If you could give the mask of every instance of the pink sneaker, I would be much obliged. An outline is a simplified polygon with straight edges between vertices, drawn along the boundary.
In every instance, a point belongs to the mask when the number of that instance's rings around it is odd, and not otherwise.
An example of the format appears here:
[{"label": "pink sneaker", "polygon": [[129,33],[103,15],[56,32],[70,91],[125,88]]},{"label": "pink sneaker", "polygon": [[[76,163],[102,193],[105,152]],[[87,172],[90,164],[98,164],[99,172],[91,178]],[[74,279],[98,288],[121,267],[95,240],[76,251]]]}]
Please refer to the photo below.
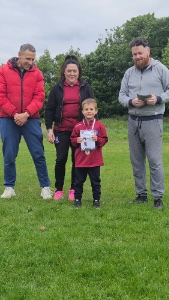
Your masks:
[{"label": "pink sneaker", "polygon": [[59,200],[64,198],[64,192],[62,191],[56,191],[54,195],[54,200]]},{"label": "pink sneaker", "polygon": [[75,200],[74,193],[74,189],[72,189],[69,191],[68,198],[69,201],[74,201]]}]

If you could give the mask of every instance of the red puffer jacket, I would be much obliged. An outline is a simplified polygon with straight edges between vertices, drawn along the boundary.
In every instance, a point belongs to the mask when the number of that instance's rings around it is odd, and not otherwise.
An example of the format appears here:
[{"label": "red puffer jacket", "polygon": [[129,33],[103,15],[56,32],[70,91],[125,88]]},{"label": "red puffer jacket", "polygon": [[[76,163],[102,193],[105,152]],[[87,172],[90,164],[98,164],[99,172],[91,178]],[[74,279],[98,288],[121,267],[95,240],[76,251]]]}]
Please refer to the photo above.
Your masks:
[{"label": "red puffer jacket", "polygon": [[18,58],[14,58],[9,60],[7,64],[3,65],[0,69],[0,117],[12,118],[16,113],[21,113],[28,112],[31,118],[39,118],[39,112],[43,105],[45,95],[44,88],[44,78],[41,72],[35,65],[28,71],[24,71],[22,76],[17,68],[15,63]]}]

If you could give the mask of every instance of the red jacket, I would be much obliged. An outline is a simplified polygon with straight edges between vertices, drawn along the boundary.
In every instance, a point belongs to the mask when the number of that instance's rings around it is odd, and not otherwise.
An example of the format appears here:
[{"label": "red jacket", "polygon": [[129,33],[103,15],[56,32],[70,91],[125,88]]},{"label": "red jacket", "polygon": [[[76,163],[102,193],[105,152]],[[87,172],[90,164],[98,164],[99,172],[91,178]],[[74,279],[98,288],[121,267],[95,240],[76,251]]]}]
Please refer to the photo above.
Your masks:
[{"label": "red jacket", "polygon": [[22,76],[17,68],[15,63],[18,58],[14,58],[9,60],[7,64],[3,65],[0,69],[0,117],[12,118],[17,113],[21,113],[28,112],[31,118],[39,118],[39,112],[43,105],[45,95],[44,88],[44,80],[43,76],[41,72],[35,65],[28,71],[24,71]]},{"label": "red jacket", "polygon": [[[91,150],[89,155],[84,154],[86,152],[81,150],[81,144],[77,143],[77,139],[80,135],[80,130],[86,130],[86,126],[84,125],[83,121],[75,125],[75,126],[71,135],[71,142],[74,147],[77,147],[75,153],[75,167],[93,167],[100,166],[104,165],[102,153],[102,147],[107,143],[108,139],[108,138],[104,124],[98,121],[95,121],[94,128],[93,128],[97,133],[97,137],[96,148],[93,150]],[[92,127],[93,121],[91,121],[88,128],[87,129],[92,129]]]}]

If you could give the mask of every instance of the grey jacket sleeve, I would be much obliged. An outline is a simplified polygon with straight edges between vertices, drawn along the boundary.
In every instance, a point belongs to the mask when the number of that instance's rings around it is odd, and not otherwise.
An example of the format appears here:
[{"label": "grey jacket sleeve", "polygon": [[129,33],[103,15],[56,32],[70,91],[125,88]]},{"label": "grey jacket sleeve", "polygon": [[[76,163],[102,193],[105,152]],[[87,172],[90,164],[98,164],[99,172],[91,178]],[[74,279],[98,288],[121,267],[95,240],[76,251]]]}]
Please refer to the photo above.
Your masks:
[{"label": "grey jacket sleeve", "polygon": [[161,80],[164,92],[163,92],[159,95],[155,95],[158,96],[161,98],[163,104],[164,103],[169,102],[169,70],[166,66],[161,63],[160,63],[158,68],[158,72],[160,73]]},{"label": "grey jacket sleeve", "polygon": [[129,76],[129,68],[125,73],[121,83],[121,86],[119,94],[119,101],[124,107],[128,107],[131,101],[129,100],[131,100],[129,96],[128,80]]}]

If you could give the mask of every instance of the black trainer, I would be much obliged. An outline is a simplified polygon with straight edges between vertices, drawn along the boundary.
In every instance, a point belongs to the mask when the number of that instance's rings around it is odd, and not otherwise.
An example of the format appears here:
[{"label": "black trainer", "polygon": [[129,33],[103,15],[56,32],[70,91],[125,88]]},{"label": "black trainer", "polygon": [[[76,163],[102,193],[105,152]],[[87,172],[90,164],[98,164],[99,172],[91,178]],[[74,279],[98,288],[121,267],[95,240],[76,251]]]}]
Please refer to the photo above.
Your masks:
[{"label": "black trainer", "polygon": [[77,208],[81,207],[82,203],[81,204],[81,200],[77,199],[75,199],[74,203],[74,207]]},{"label": "black trainer", "polygon": [[100,201],[98,200],[93,200],[93,207],[98,208],[96,209],[100,208]]},{"label": "black trainer", "polygon": [[134,200],[130,202],[130,204],[134,204],[147,203],[148,201],[147,195],[138,195]]},{"label": "black trainer", "polygon": [[162,209],[163,207],[163,203],[161,199],[155,199],[154,202],[154,208],[157,209]]}]

